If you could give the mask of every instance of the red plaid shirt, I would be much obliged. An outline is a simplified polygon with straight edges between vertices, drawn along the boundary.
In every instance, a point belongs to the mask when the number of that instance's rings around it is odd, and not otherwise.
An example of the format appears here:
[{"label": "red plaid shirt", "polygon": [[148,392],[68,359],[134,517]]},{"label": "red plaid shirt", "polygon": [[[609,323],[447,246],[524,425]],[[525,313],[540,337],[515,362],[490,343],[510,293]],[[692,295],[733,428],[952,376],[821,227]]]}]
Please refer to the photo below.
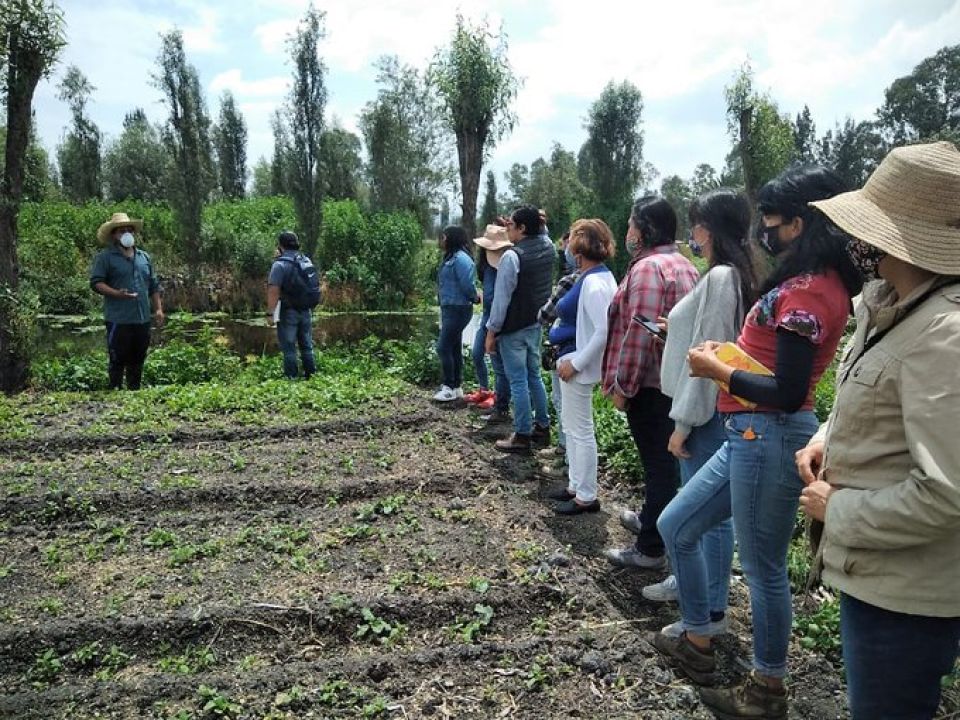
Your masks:
[{"label": "red plaid shirt", "polygon": [[667,315],[674,306],[697,282],[699,275],[694,265],[681,254],[675,243],[643,250],[631,264],[612,301],[608,313],[608,333],[602,368],[602,386],[604,394],[609,394],[615,389],[627,398],[633,397],[642,387],[660,388],[660,370],[663,348],[648,331],[632,321],[634,315],[642,315],[652,320]]}]

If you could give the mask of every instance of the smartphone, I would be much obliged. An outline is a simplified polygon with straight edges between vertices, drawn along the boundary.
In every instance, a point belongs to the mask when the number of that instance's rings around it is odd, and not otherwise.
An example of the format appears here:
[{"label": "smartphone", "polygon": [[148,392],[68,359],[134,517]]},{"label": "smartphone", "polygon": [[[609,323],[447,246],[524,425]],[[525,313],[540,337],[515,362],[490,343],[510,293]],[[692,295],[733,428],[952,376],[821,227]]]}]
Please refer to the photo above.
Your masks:
[{"label": "smartphone", "polygon": [[665,343],[667,338],[667,333],[661,329],[657,323],[640,314],[638,314],[633,316],[633,321],[640,325],[651,334]]}]

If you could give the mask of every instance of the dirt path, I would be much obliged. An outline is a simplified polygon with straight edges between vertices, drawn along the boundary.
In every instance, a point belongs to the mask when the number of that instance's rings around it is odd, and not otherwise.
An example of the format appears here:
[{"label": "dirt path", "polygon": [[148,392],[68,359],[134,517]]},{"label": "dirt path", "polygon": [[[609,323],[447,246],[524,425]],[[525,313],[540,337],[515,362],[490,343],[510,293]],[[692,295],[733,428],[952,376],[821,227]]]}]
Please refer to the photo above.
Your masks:
[{"label": "dirt path", "polygon": [[[638,590],[657,575],[612,569],[599,554],[604,546],[628,541],[612,510],[624,497],[620,488],[603,488],[604,513],[573,519],[555,517],[543,497],[551,484],[536,474],[537,460],[499,455],[471,410],[431,407],[419,397],[398,398],[392,412],[362,407],[344,417],[298,429],[189,431],[146,437],[92,437],[52,432],[41,440],[6,443],[0,456],[0,718],[273,718],[381,717],[398,718],[709,718],[692,687],[657,656],[644,635],[675,619],[676,607],[649,604]],[[842,690],[837,672],[823,659],[796,647],[792,654],[793,718],[843,718]],[[734,632],[721,642],[721,664],[727,680],[741,674],[749,643],[743,583],[734,583]]]}]

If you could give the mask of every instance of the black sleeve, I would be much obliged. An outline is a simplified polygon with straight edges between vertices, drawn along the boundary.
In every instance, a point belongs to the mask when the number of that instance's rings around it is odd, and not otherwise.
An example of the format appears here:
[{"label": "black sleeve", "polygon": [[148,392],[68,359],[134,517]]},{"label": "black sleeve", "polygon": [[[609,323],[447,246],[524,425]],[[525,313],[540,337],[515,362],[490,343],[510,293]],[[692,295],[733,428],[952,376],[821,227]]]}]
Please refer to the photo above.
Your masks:
[{"label": "black sleeve", "polygon": [[730,393],[761,405],[775,408],[787,412],[795,412],[802,407],[808,395],[816,347],[809,339],[781,327],[777,332],[776,364],[774,376],[766,376],[735,369],[730,381]]}]

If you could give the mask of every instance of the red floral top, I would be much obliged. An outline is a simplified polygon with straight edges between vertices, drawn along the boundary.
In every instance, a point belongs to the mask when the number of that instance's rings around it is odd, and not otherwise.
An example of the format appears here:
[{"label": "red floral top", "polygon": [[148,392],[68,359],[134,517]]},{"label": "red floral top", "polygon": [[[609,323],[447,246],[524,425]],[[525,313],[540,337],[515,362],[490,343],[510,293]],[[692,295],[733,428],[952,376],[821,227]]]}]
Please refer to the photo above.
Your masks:
[{"label": "red floral top", "polygon": [[[808,273],[790,278],[768,292],[755,303],[746,317],[737,345],[749,355],[772,371],[776,368],[777,328],[783,328],[809,339],[816,347],[814,362],[807,399],[800,410],[809,410],[813,408],[816,384],[833,359],[845,329],[850,308],[850,297],[838,274],[831,270],[821,274]],[[745,407],[722,390],[718,398],[718,411],[723,412],[743,412]],[[779,410],[761,405],[755,411],[779,412]]]}]

